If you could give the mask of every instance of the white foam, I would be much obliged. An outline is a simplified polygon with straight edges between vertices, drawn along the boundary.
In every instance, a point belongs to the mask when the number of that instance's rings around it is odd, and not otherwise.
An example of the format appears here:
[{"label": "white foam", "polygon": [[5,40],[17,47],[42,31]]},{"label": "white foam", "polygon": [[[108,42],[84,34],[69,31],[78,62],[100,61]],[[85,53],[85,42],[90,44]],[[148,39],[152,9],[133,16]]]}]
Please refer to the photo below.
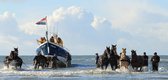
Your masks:
[{"label": "white foam", "polygon": [[[0,69],[0,72],[5,75],[24,76],[32,76],[47,77],[49,76],[54,77],[58,77],[73,76],[77,76],[81,75],[79,76],[88,75],[103,75],[101,74],[106,75],[120,73],[132,74],[133,73],[138,74],[145,73],[143,72],[135,72],[131,71],[131,67],[128,68],[128,69],[124,67],[119,68],[121,69],[116,69],[115,71],[111,70],[111,68],[109,67],[105,70],[103,70],[99,68],[84,68],[86,69],[82,68],[59,68],[54,70],[52,69],[44,69],[34,70],[34,67],[29,65],[30,66],[23,69],[17,70],[9,69],[6,67],[5,67],[2,69]],[[166,69],[162,67],[158,69],[160,70],[159,71],[163,72],[167,70]],[[150,72],[145,72],[148,73],[152,73]],[[118,76],[117,74],[116,76]]]},{"label": "white foam", "polygon": [[143,66],[145,67],[142,67],[143,72],[148,72],[148,66]]},{"label": "white foam", "polygon": [[159,72],[168,72],[166,68],[164,67],[159,67]]},{"label": "white foam", "polygon": [[118,72],[123,72],[121,73],[125,72],[123,73],[129,73],[130,72],[128,68],[122,67],[118,69],[115,70]]}]

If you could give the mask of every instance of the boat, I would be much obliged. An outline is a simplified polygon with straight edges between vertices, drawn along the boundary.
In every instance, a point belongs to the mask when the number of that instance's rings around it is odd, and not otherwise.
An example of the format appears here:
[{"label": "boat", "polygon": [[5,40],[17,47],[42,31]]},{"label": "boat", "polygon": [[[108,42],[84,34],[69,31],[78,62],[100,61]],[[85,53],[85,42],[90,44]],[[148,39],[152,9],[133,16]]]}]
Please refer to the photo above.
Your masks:
[{"label": "boat", "polygon": [[71,65],[71,55],[69,50],[62,45],[60,45],[49,40],[48,37],[48,27],[45,22],[46,22],[48,21],[44,21],[48,18],[46,17],[44,18],[40,21],[35,24],[41,24],[46,25],[47,30],[46,33],[46,38],[47,40],[42,43],[37,47],[36,52],[37,53],[41,52],[42,54],[43,55],[47,57],[51,57],[51,58],[56,55],[58,59],[57,63],[58,67],[70,67]]}]

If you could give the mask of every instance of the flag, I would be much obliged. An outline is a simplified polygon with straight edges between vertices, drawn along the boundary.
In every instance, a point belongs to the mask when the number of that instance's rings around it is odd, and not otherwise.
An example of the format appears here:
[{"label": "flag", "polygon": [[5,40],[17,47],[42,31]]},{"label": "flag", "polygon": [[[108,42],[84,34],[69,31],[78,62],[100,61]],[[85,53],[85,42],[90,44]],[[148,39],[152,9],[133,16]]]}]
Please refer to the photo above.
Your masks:
[{"label": "flag", "polygon": [[46,25],[47,21],[47,17],[43,18],[35,24],[39,25]]}]

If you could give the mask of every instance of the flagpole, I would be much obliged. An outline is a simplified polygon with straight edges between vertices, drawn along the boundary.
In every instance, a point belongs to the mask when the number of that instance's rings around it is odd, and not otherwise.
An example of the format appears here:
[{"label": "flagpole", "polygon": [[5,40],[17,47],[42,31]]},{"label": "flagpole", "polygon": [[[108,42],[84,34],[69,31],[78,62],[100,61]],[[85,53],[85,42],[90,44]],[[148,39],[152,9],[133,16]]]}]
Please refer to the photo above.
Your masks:
[{"label": "flagpole", "polygon": [[57,37],[58,35],[58,31],[59,23],[58,21],[57,28]]},{"label": "flagpole", "polygon": [[46,17],[46,32],[47,44],[47,52],[49,55],[49,46],[48,33],[48,26],[47,19],[47,15]]}]

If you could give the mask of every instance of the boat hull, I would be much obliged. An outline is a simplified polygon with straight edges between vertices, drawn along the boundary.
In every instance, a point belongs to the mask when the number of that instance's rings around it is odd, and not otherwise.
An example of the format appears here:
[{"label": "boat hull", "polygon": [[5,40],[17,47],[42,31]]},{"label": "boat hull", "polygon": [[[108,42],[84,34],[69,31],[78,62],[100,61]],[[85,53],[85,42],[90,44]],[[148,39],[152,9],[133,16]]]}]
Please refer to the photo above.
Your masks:
[{"label": "boat hull", "polygon": [[54,57],[52,56],[57,55],[58,60],[59,60],[57,64],[58,64],[58,67],[67,67],[71,66],[71,61],[68,60],[67,57],[68,59],[67,55],[70,55],[69,51],[62,47],[56,44],[50,42],[46,42],[42,44],[37,48],[36,52],[38,52],[36,53],[40,52],[47,57],[49,56],[50,57]]}]

